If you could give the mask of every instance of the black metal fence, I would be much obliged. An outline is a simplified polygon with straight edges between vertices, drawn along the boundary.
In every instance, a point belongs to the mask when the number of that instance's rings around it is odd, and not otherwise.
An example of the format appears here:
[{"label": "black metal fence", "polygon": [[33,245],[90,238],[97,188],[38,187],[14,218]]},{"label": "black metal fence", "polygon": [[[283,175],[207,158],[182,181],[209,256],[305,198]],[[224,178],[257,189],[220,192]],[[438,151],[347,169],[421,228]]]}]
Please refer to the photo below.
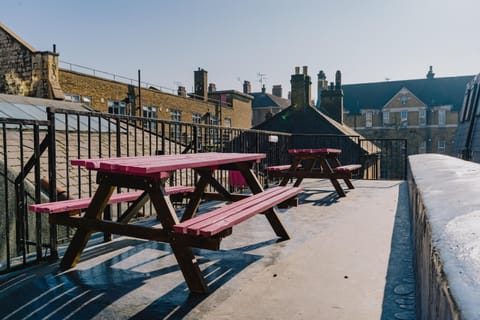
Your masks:
[{"label": "black metal fence", "polygon": [[[70,165],[70,160],[81,158],[117,157],[183,153],[216,152],[264,153],[268,156],[254,168],[262,184],[266,166],[290,163],[288,148],[320,148],[325,147],[342,149],[342,163],[360,163],[373,169],[374,173],[362,176],[371,179],[405,179],[406,157],[406,140],[362,140],[357,136],[313,135],[293,135],[286,133],[221,127],[111,114],[60,109],[47,109],[47,121],[38,121],[0,118],[1,131],[0,146],[0,273],[10,272],[15,269],[56,255],[57,244],[69,240],[72,231],[65,227],[50,226],[45,215],[28,213],[28,204],[92,196],[95,190],[95,175],[91,171]],[[169,185],[195,185],[198,178],[192,170],[180,170],[167,181]],[[105,215],[113,219],[126,208],[123,203],[107,208]],[[228,172],[218,172],[217,178],[231,188],[239,187],[231,184]],[[153,209],[148,205],[139,213],[138,220],[149,216]],[[182,206],[181,202],[175,205]]]}]

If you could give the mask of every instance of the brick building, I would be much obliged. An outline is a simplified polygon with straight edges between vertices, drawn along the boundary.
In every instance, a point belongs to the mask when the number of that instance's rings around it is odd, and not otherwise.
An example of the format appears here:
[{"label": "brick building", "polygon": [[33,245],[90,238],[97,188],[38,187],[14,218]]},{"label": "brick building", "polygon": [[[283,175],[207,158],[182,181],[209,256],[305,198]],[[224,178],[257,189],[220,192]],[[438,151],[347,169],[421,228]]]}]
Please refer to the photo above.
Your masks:
[{"label": "brick building", "polygon": [[[465,89],[468,82],[472,80],[474,75],[436,78],[431,67],[425,79],[406,80],[344,85],[342,87],[344,98],[344,119],[345,123],[367,138],[373,139],[384,138],[408,140],[408,154],[427,153],[443,153],[455,156],[454,143],[459,117],[459,111],[462,105]],[[325,81],[319,77],[319,86],[325,86]],[[331,115],[329,111],[320,106],[321,110]],[[322,92],[322,98],[325,91],[318,90]]]},{"label": "brick building", "polygon": [[251,128],[251,105],[252,97],[239,91],[231,90],[222,91],[208,90],[207,71],[201,69],[194,71],[195,83],[195,93],[187,94],[185,87],[179,87],[176,94],[167,93],[153,87],[143,87],[125,83],[59,67],[59,54],[54,46],[52,51],[38,51],[5,26],[0,23],[0,93],[3,93],[77,102],[88,105],[94,109],[103,112],[132,115],[187,122],[204,123],[241,128]]}]

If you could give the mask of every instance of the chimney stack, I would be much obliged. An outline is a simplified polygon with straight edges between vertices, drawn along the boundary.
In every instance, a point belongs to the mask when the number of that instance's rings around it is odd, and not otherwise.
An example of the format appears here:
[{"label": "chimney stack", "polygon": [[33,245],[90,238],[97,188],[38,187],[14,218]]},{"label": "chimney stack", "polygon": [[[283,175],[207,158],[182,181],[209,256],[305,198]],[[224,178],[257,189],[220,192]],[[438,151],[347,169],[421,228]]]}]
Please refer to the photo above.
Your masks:
[{"label": "chimney stack", "polygon": [[272,93],[273,95],[281,98],[282,96],[282,86],[280,85],[273,85],[272,89]]},{"label": "chimney stack", "polygon": [[177,92],[178,96],[186,97],[187,95],[186,89],[185,86],[178,86]]},{"label": "chimney stack", "polygon": [[211,93],[215,92],[216,91],[216,87],[215,83],[210,83],[208,87],[208,92]]},{"label": "chimney stack", "polygon": [[317,75],[318,80],[317,81],[317,103],[316,107],[319,108],[320,108],[321,104],[321,94],[323,90],[327,90],[328,88],[328,81],[326,80],[326,76],[323,70],[321,70]]},{"label": "chimney stack", "polygon": [[246,79],[243,84],[243,93],[248,94],[252,93],[251,92],[251,86],[250,81],[246,81]]},{"label": "chimney stack", "polygon": [[194,81],[195,85],[194,92],[197,99],[202,99],[206,101],[208,100],[207,83],[207,73],[204,69],[198,68],[198,70],[194,72]]},{"label": "chimney stack", "polygon": [[291,76],[291,97],[292,105],[294,105],[297,110],[303,110],[310,105],[311,97],[311,81],[308,75],[308,70],[307,66],[303,66],[303,74],[300,74],[300,68],[295,66],[295,74]]},{"label": "chimney stack", "polygon": [[331,83],[329,88],[321,91],[321,109],[329,116],[333,119],[343,125],[343,91],[341,87],[341,72],[337,70],[335,77],[335,83]]}]

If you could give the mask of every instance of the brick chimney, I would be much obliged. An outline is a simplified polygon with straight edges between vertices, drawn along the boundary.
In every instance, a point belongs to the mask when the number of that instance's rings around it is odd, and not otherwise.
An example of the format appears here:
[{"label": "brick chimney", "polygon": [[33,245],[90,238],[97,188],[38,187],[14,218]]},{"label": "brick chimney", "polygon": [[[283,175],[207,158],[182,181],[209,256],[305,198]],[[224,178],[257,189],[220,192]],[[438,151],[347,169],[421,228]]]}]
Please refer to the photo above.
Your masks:
[{"label": "brick chimney", "polygon": [[330,87],[326,90],[322,90],[321,95],[321,107],[324,112],[333,119],[339,123],[343,124],[343,91],[341,87],[341,72],[337,70],[335,78],[335,84],[331,83]]},{"label": "brick chimney", "polygon": [[326,80],[326,76],[323,70],[321,70],[317,75],[318,80],[317,81],[317,102],[316,107],[319,108],[320,108],[321,104],[321,95],[322,91],[328,89],[328,81]]},{"label": "brick chimney", "polygon": [[199,68],[198,67],[198,71],[194,71],[194,92],[196,96],[197,99],[202,99],[206,101],[208,100],[207,83],[207,71],[203,69]]},{"label": "brick chimney", "polygon": [[243,84],[243,93],[248,94],[252,93],[251,92],[251,86],[250,81],[246,81],[246,79]]},{"label": "brick chimney", "polygon": [[307,66],[303,66],[303,74],[300,74],[300,68],[295,66],[295,74],[291,76],[291,99],[292,105],[294,105],[296,110],[304,110],[305,107],[309,106],[311,99],[311,81],[308,75],[308,70]]},{"label": "brick chimney", "polygon": [[215,83],[210,83],[208,87],[208,92],[211,93],[215,92],[216,91],[216,87]]},{"label": "brick chimney", "polygon": [[187,95],[185,86],[178,86],[177,92],[178,96],[186,97]]},{"label": "brick chimney", "polygon": [[281,98],[282,96],[282,86],[280,85],[273,85],[272,89],[272,93],[273,95]]}]

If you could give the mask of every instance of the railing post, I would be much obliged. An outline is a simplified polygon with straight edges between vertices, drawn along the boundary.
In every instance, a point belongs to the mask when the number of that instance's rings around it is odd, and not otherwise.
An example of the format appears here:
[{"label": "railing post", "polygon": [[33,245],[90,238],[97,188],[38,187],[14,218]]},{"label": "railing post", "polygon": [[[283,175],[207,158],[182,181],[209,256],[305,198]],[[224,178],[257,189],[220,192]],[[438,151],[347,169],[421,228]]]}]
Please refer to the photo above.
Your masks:
[{"label": "railing post", "polygon": [[[55,124],[55,108],[49,107],[47,108],[48,132],[49,139],[48,148],[48,164],[49,186],[49,201],[52,202],[57,200],[56,171],[56,147]],[[50,238],[51,258],[58,258],[57,235],[57,229],[56,225],[52,224],[50,226]]]}]

